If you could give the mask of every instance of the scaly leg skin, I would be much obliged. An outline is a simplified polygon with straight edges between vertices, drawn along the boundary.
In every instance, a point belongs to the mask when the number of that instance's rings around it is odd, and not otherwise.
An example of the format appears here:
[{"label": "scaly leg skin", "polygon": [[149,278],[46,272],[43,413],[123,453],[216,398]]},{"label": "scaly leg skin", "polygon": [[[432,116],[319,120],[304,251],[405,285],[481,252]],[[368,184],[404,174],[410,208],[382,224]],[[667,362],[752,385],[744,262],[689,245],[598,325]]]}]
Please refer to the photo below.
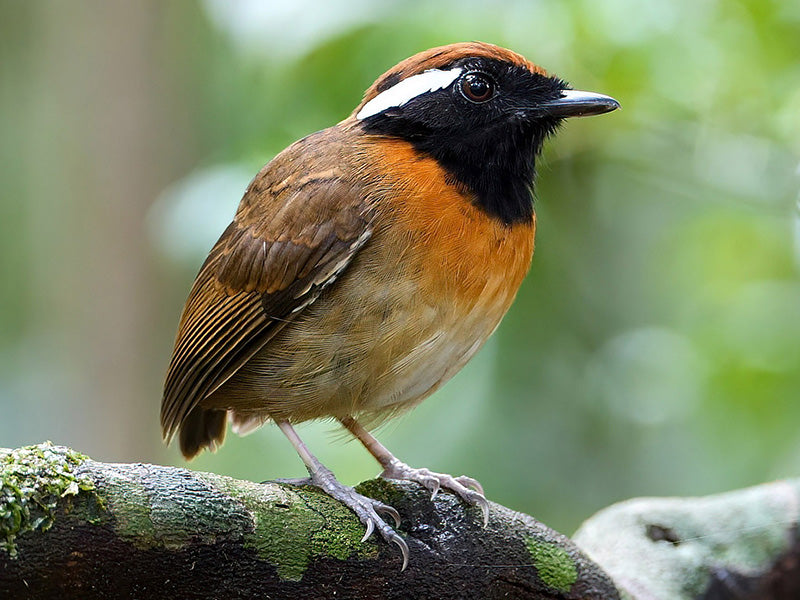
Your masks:
[{"label": "scaly leg skin", "polygon": [[339,419],[341,424],[351,432],[383,466],[384,470],[381,476],[385,478],[398,479],[413,481],[421,484],[431,492],[431,500],[435,497],[441,488],[452,491],[469,504],[480,507],[483,515],[483,523],[485,528],[488,524],[489,512],[489,506],[480,483],[474,479],[466,476],[454,477],[450,475],[433,472],[425,468],[412,468],[394,457],[381,443],[350,416]]},{"label": "scaly leg skin", "polygon": [[400,523],[400,515],[394,508],[381,502],[359,494],[351,487],[345,485],[337,480],[332,472],[328,469],[311,453],[288,421],[277,421],[277,425],[290,441],[308,469],[310,479],[302,480],[287,480],[286,483],[301,484],[309,483],[317,487],[352,510],[366,527],[366,531],[362,541],[366,541],[376,528],[385,541],[396,544],[402,553],[403,562],[401,571],[406,569],[409,559],[409,549],[407,543],[381,518],[380,514],[388,515],[394,520],[396,528]]}]

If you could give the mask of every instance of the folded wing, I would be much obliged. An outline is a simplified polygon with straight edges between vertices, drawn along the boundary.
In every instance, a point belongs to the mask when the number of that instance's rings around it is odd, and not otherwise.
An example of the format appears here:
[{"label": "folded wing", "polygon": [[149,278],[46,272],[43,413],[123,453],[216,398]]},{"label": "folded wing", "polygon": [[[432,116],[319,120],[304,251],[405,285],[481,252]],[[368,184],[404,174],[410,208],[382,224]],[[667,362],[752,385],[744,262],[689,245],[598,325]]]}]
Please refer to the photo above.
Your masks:
[{"label": "folded wing", "polygon": [[279,186],[267,187],[262,173],[248,188],[235,218],[212,249],[195,281],[183,312],[172,358],[167,374],[161,412],[162,431],[165,438],[170,439],[195,407],[228,379],[322,293],[348,265],[371,235],[369,210],[362,193],[346,182],[333,170],[318,177],[308,176],[297,182],[283,180]]}]

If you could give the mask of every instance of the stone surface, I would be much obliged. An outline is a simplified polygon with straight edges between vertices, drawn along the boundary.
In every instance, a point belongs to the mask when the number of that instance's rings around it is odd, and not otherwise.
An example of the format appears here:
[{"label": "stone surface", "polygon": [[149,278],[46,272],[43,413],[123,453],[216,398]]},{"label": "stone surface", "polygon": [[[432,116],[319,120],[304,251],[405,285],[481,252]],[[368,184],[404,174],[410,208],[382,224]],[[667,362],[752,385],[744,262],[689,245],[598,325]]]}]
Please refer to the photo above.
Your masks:
[{"label": "stone surface", "polygon": [[625,597],[646,600],[732,599],[741,600],[795,600],[800,598],[800,540],[797,527],[800,514],[800,481],[782,481],[722,494],[699,498],[663,498],[637,499],[619,503],[601,511],[584,523],[572,539],[613,578]]}]

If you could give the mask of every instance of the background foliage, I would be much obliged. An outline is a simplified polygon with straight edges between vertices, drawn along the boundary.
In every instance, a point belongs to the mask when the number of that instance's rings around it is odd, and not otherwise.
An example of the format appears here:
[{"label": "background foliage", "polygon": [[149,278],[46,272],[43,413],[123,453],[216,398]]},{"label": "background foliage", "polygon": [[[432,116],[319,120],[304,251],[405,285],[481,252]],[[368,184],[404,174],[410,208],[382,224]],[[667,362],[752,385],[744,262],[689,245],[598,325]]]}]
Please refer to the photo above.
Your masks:
[{"label": "background foliage", "polygon": [[[158,427],[160,388],[183,299],[205,254],[231,217],[246,184],[259,167],[291,141],[346,117],[375,77],[402,58],[433,45],[477,38],[513,48],[573,83],[574,87],[612,94],[624,105],[619,113],[569,123],[547,147],[536,192],[539,229],[535,262],[515,305],[493,339],[465,371],[413,413],[380,431],[383,441],[409,463],[478,477],[494,500],[533,514],[566,533],[602,505],[634,495],[706,494],[800,472],[800,229],[796,204],[800,147],[800,3],[774,0],[583,0],[398,2],[264,2],[255,0],[23,2],[0,0],[0,447],[52,439],[104,460],[182,463],[175,449],[162,448]],[[258,480],[302,475],[302,465],[274,426],[247,438],[230,438],[221,452],[198,459],[192,467]],[[376,465],[358,445],[346,443],[325,423],[302,426],[301,434],[342,479],[351,483],[376,474]]]}]

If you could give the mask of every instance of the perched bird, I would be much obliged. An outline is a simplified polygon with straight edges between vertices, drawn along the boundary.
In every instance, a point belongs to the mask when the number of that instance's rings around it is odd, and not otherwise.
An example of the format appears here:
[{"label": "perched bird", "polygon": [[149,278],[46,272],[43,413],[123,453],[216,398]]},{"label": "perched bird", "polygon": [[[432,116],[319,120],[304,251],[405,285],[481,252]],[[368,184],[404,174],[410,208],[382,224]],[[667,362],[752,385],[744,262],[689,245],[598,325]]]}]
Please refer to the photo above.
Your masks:
[{"label": "perched bird", "polygon": [[316,418],[335,418],[361,442],[383,467],[383,477],[418,481],[434,494],[443,487],[488,513],[488,505],[478,481],[410,467],[397,459],[366,429],[413,407],[451,378],[482,346],[508,310],[529,267],[534,249],[535,218],[532,197],[536,160],[544,141],[566,117],[601,114],[620,107],[608,96],[575,90],[518,54],[491,44],[472,42],[433,48],[404,60],[378,78],[349,117],[334,126],[301,139],[276,156],[250,182],[234,218],[203,263],[184,308],[166,381],[161,411],[162,432],[168,441],[178,432],[181,451],[188,459],[223,442],[228,417],[235,432],[244,434],[272,419],[290,440],[308,469],[311,482],[352,509],[366,526],[365,539],[375,530],[402,549],[404,569],[409,555],[406,543],[380,516],[388,515],[399,523],[397,510],[338,482],[299,439],[293,424]]}]

